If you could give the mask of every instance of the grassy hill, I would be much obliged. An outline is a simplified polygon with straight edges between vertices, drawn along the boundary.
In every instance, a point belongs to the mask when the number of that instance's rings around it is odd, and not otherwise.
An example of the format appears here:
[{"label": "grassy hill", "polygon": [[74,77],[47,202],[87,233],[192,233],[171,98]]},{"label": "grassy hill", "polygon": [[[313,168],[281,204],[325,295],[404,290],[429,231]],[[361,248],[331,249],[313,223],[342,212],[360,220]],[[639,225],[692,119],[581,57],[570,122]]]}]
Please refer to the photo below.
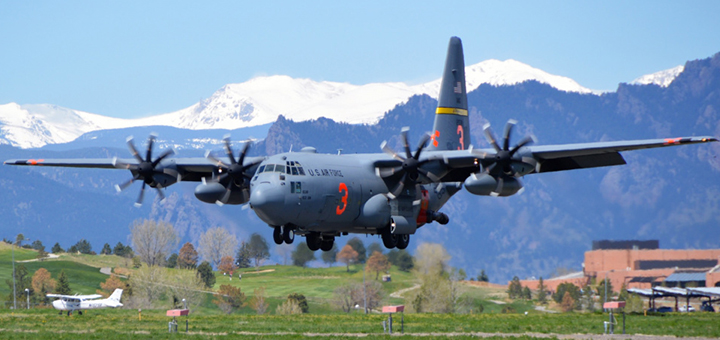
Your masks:
[{"label": "grassy hill", "polygon": [[[255,289],[264,288],[271,314],[292,293],[303,294],[307,298],[311,313],[318,314],[344,313],[333,303],[333,292],[339,286],[351,283],[361,283],[363,279],[363,266],[358,264],[349,266],[349,272],[344,265],[326,268],[304,268],[293,266],[274,265],[240,269],[236,271],[232,279],[216,271],[216,283],[212,290],[217,291],[221,285],[231,285],[240,288],[249,300]],[[57,258],[36,259],[37,252],[29,249],[15,248],[16,265],[23,264],[31,275],[40,268],[46,268],[56,280],[63,269],[68,276],[73,293],[84,294],[93,294],[108,277],[100,272],[101,267],[126,268],[131,266],[131,260],[112,255],[59,254]],[[477,312],[481,310],[485,313],[499,313],[505,305],[505,288],[470,285],[465,285],[464,298],[470,305],[470,310]],[[380,282],[383,292],[383,305],[406,304],[405,298],[389,296],[395,292],[412,289],[416,284],[413,274],[392,268],[390,272],[391,282]],[[5,300],[10,294],[12,287],[3,283],[12,276],[11,246],[3,243],[0,246],[0,279],[4,279],[0,285],[0,297]],[[218,307],[212,303],[213,298],[212,294],[207,294],[198,311],[208,314],[220,314]],[[525,302],[511,302],[513,309],[519,312],[532,310],[532,306]],[[171,308],[171,304],[166,296],[155,302],[155,307],[161,309]],[[247,306],[236,312],[242,314],[255,314],[254,310]],[[375,281],[375,273],[368,272],[364,278],[368,281]],[[242,280],[238,279],[238,274],[242,274]]]}]

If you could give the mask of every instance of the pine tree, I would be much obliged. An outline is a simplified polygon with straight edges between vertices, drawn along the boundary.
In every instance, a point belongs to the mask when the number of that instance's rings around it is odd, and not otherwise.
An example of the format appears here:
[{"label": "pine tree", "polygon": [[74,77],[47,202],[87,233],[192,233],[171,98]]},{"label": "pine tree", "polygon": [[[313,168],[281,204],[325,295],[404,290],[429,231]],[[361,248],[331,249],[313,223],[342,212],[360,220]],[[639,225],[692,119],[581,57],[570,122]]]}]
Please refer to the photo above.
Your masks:
[{"label": "pine tree", "polygon": [[51,252],[55,254],[62,253],[64,252],[64,249],[60,246],[58,242],[57,241],[53,247],[52,246]]},{"label": "pine tree", "polygon": [[537,296],[537,302],[540,304],[546,304],[547,302],[547,290],[544,284],[544,281],[542,277],[540,277],[539,280]]},{"label": "pine tree", "polygon": [[102,250],[101,249],[101,254],[104,255],[110,255],[112,254],[112,250],[109,244],[107,243],[105,243]]},{"label": "pine tree", "polygon": [[236,257],[236,265],[240,268],[249,268],[251,265],[251,256],[250,251],[249,244],[245,242],[242,242],[238,250]]},{"label": "pine tree", "polygon": [[72,292],[69,286],[69,281],[66,274],[64,270],[63,269],[60,273],[57,281],[56,290],[55,290],[57,294],[68,295],[70,295]]},{"label": "pine tree", "polygon": [[204,261],[197,267],[197,275],[204,283],[207,288],[212,288],[216,281],[215,275],[212,270],[212,267],[209,262]]}]

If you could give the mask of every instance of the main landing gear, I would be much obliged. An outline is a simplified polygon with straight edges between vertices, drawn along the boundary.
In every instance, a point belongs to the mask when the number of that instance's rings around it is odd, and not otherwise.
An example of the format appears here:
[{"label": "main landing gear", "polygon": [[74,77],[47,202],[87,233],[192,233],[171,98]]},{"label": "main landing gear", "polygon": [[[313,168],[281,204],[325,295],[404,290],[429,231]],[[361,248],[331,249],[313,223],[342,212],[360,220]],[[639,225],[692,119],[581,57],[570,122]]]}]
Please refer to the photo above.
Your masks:
[{"label": "main landing gear", "polygon": [[306,235],[306,242],[309,249],[313,251],[320,249],[324,251],[328,251],[332,250],[334,243],[335,237],[333,236],[322,235],[319,233],[314,232]]},{"label": "main landing gear", "polygon": [[284,243],[288,244],[292,244],[295,236],[293,228],[289,226],[280,226],[274,227],[273,236],[273,241],[279,245]]},{"label": "main landing gear", "polygon": [[406,234],[392,234],[389,230],[385,230],[387,231],[382,232],[381,236],[384,246],[389,249],[397,248],[400,249],[405,249],[408,247],[410,240],[410,235]]}]

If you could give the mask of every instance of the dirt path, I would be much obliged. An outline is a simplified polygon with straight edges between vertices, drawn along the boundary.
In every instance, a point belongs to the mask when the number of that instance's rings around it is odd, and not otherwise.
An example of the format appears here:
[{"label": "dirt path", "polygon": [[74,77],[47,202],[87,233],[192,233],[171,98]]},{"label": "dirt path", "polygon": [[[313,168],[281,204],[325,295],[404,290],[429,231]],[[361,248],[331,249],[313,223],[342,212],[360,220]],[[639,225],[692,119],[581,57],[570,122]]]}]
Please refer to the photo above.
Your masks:
[{"label": "dirt path", "polygon": [[390,294],[390,297],[395,298],[402,298],[402,294],[411,290],[417,289],[421,286],[418,284],[415,285],[411,287],[399,290]]},{"label": "dirt path", "polygon": [[49,253],[48,252],[47,257],[39,259],[38,258],[26,260],[18,261],[15,262],[20,263],[34,262],[44,260],[50,258],[48,259],[52,259],[59,258],[59,255]]},{"label": "dirt path", "polygon": [[110,267],[104,267],[100,268],[100,273],[107,275],[112,275],[127,279],[127,276],[123,275],[116,274],[112,273],[112,268]]}]

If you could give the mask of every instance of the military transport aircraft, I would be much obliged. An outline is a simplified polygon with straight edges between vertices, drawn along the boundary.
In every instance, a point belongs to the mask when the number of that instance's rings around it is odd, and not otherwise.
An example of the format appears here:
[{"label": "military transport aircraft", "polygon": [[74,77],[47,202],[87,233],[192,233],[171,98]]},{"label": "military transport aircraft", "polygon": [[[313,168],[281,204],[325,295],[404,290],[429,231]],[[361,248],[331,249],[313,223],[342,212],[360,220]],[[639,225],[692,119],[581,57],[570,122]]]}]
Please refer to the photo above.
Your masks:
[{"label": "military transport aircraft", "polygon": [[452,37],[449,44],[432,133],[423,136],[415,150],[411,150],[406,128],[402,130],[403,151],[397,152],[386,143],[381,144],[382,154],[321,154],[309,146],[297,152],[282,153],[266,157],[245,157],[250,144],[246,142],[236,159],[228,136],[224,144],[225,158],[207,152],[205,158],[168,158],[174,153],[169,149],[153,160],[152,152],[155,136],[150,135],[144,159],[129,138],[127,143],[134,159],[51,159],[9,160],[4,164],[17,165],[129,169],[133,178],[115,187],[119,192],[138,180],[143,182],[136,205],[141,204],[146,186],[157,189],[158,195],[163,200],[162,189],[182,180],[200,182],[195,191],[196,198],[204,202],[221,204],[249,204],[258,217],[274,229],[273,238],[277,244],[292,243],[296,234],[304,236],[310,250],[331,250],[336,237],[353,233],[380,235],[386,248],[406,248],[412,235],[422,226],[432,222],[447,224],[450,217],[439,211],[449,198],[463,188],[476,195],[511,196],[523,189],[519,178],[529,174],[627,164],[619,152],[632,150],[717,141],[715,137],[692,137],[557,145],[531,146],[533,138],[527,136],[511,147],[510,136],[516,122],[510,119],[500,140],[486,124],[483,134],[493,149],[475,149],[470,144],[469,122],[462,46],[460,38]]},{"label": "military transport aircraft", "polygon": [[55,309],[60,310],[61,315],[63,311],[67,311],[68,317],[73,311],[77,310],[80,315],[82,315],[82,310],[106,308],[109,307],[114,308],[123,306],[120,301],[123,290],[121,289],[115,289],[113,293],[106,299],[98,299],[103,296],[98,294],[86,295],[72,295],[48,294],[45,296],[53,298],[60,298],[52,302],[52,304]]}]

